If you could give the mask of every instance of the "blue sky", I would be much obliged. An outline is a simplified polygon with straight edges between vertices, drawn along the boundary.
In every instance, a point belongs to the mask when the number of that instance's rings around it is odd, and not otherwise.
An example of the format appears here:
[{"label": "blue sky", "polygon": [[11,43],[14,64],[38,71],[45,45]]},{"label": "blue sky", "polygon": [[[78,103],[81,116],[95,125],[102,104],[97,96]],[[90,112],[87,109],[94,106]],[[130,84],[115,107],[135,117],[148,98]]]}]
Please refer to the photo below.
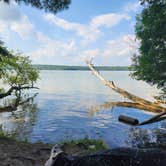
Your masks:
[{"label": "blue sky", "polygon": [[92,0],[73,0],[68,10],[62,11],[55,15],[24,5],[18,6],[14,3],[7,5],[0,1],[0,36],[1,40],[5,41],[6,46],[10,49],[23,52],[25,56],[29,56],[33,63],[38,64],[74,65],[85,65],[85,60],[92,58],[94,59],[94,63],[98,65],[111,65],[115,66],[118,65],[122,66],[131,64],[131,57],[137,50],[138,44],[135,40],[134,29],[136,14],[140,13],[141,7],[138,2],[138,0],[106,0],[102,1]]}]

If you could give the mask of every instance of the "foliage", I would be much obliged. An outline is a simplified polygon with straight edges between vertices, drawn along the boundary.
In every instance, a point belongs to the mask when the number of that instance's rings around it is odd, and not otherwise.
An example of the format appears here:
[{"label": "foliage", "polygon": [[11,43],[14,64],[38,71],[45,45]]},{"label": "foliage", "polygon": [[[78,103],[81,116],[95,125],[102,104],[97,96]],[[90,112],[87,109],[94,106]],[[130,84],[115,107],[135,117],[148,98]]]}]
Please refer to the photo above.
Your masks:
[{"label": "foliage", "polygon": [[153,85],[157,85],[157,87],[162,89],[164,92],[166,89],[166,36],[166,1],[164,0],[142,0],[142,4],[144,4],[144,8],[140,15],[137,16],[136,21],[136,35],[137,37],[140,41],[139,53],[138,55],[134,55],[133,60],[133,69],[134,71],[132,75],[137,79],[139,80],[143,80]]},{"label": "foliage", "polygon": [[76,153],[80,155],[84,155],[92,153],[103,150],[107,150],[108,148],[108,147],[103,141],[103,140],[90,139],[86,137],[85,138],[76,140],[69,140],[59,143],[60,144],[62,149],[66,151],[65,152],[71,153],[72,154]]},{"label": "foliage", "polygon": [[10,54],[6,47],[2,44],[4,44],[3,41],[0,40],[0,62],[1,60],[1,56],[10,56]]},{"label": "foliage", "polygon": [[[4,92],[4,90],[1,86],[0,91],[0,99],[9,95],[14,91],[19,91],[23,89],[28,89],[33,87],[33,84],[37,81],[38,75],[39,77],[38,70],[35,68],[34,68],[30,61],[28,57],[23,56],[22,54],[18,53],[14,55],[14,54],[10,52],[10,56],[6,56],[6,54],[4,54],[0,53],[0,59],[1,57],[0,64],[0,79],[3,84],[7,84],[10,88],[7,92]],[[1,49],[2,47],[5,49],[9,52],[5,47],[0,45]]]},{"label": "foliage", "polygon": [[[4,45],[3,41],[0,40],[0,79],[2,75],[2,74],[4,71],[2,68],[1,64],[2,60],[2,57],[6,56],[10,57],[8,56],[11,56],[9,52],[5,46]],[[1,93],[1,89],[0,87],[0,91]]]},{"label": "foliage", "polygon": [[[57,13],[58,12],[65,9],[68,9],[68,7],[71,2],[71,0],[15,0],[16,3],[20,4],[24,4],[29,5],[36,8],[40,9],[44,9],[47,12]],[[11,1],[9,0],[3,0],[4,2],[8,3]]]},{"label": "foliage", "polygon": [[33,83],[37,80],[38,76],[38,72],[37,71],[31,64],[31,62],[28,57],[21,56],[19,53],[11,58],[6,57],[2,57],[2,63],[0,64],[1,66],[5,71],[2,76],[2,78],[3,82],[10,85],[11,86],[15,86],[19,87],[24,86],[33,86]]}]

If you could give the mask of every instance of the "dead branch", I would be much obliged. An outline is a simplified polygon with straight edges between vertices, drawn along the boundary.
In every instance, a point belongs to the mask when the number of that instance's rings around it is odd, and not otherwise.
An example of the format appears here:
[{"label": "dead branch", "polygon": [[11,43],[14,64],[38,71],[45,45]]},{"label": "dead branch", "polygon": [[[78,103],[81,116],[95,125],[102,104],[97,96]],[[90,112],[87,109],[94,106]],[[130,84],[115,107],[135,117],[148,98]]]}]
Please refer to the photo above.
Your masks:
[{"label": "dead branch", "polygon": [[122,102],[116,103],[116,105],[119,104],[119,106],[124,106],[125,104],[128,108],[129,106],[131,107],[135,106],[134,108],[136,107],[137,108],[152,112],[158,113],[161,112],[166,111],[166,108],[159,105],[159,104],[151,102],[142,98],[137,96],[130,93],[125,90],[121,89],[122,88],[117,87],[113,81],[109,81],[103,78],[100,73],[96,70],[91,62],[87,61],[87,64],[88,66],[96,77],[97,77],[106,85],[104,86],[110,87],[110,88],[124,97],[134,102],[134,103],[131,104],[127,103],[128,102],[122,104]]}]

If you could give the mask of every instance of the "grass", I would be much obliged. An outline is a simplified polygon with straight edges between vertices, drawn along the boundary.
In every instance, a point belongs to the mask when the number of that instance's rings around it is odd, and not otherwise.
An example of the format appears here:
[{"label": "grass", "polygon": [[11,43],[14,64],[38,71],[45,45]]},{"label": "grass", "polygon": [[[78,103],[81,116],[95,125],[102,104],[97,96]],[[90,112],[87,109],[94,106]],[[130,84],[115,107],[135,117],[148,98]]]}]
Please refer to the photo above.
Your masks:
[{"label": "grass", "polygon": [[108,148],[108,147],[104,142],[103,140],[100,140],[85,138],[77,140],[75,140],[65,141],[60,143],[63,150],[67,152],[66,153],[70,154],[83,155],[84,155],[100,151],[107,150]]}]

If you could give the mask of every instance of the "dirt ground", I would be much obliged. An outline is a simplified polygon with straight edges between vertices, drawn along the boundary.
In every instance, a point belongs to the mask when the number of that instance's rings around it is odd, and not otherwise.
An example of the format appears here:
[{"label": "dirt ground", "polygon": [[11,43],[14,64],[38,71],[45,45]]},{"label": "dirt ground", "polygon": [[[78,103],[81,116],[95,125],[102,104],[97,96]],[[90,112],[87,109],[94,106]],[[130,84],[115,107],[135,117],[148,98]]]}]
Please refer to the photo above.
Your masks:
[{"label": "dirt ground", "polygon": [[[85,140],[73,141],[65,143],[61,143],[60,147],[67,155],[69,160],[65,161],[65,164],[58,164],[58,166],[66,166],[66,164],[76,166],[87,166],[88,164],[91,166],[103,166],[103,162],[107,166],[113,165],[114,166],[129,166],[127,165],[136,166],[146,166],[150,164],[152,166],[165,166],[166,158],[166,151],[160,148],[144,149],[140,150],[136,149],[128,149],[130,148],[125,149],[121,148],[113,150],[109,149],[106,150],[105,145],[100,141],[84,139]],[[44,166],[46,162],[50,156],[50,152],[53,145],[41,143],[35,143],[21,142],[14,139],[4,137],[0,137],[0,166]],[[71,155],[76,160],[70,160]],[[99,152],[99,154],[97,153],[94,152]],[[60,159],[60,163],[62,163]]]},{"label": "dirt ground", "polygon": [[[13,139],[4,137],[0,137],[0,166],[44,166],[45,162],[49,159],[51,149],[53,145],[49,144],[39,143],[33,143],[23,142],[17,141]],[[105,145],[100,141],[84,139],[83,140],[67,142],[68,143],[62,143],[61,146],[62,150],[69,155],[76,156],[80,156],[84,155],[89,154],[92,152],[95,152],[99,150],[103,150],[106,149]]]},{"label": "dirt ground", "polygon": [[33,144],[22,142],[21,143],[14,140],[4,138],[0,138],[0,165],[3,166],[44,166],[44,164],[49,157],[51,146],[46,144],[38,143]]}]

